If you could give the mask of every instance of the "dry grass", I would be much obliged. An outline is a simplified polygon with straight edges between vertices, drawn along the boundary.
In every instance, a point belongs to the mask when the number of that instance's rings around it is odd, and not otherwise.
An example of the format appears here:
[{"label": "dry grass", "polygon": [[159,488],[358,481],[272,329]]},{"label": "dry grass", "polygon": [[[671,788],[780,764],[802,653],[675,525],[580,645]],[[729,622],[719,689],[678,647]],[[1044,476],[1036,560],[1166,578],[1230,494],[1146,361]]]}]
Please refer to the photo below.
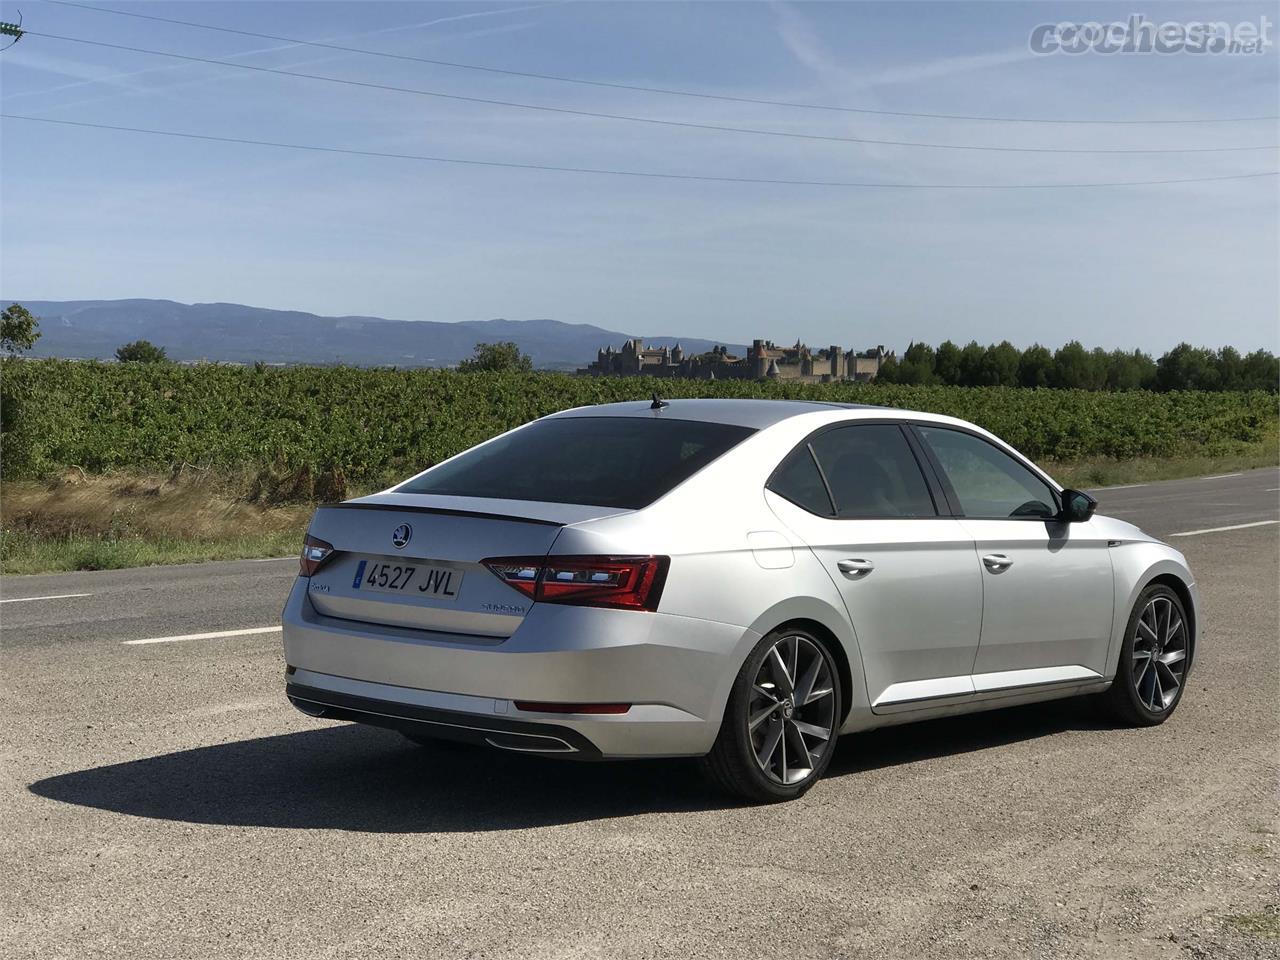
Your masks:
[{"label": "dry grass", "polygon": [[[338,499],[361,492],[348,490],[340,474],[316,477],[269,466],[250,475],[221,474],[183,466],[166,476],[119,473],[89,476],[75,467],[54,480],[6,482],[0,488],[0,573],[13,574],[111,568],[220,559],[281,556],[297,552],[316,500]],[[1278,463],[1275,438],[1254,448],[1229,456],[1113,461],[1095,460],[1045,465],[1059,481],[1070,486],[1092,487],[1229,472]]]},{"label": "dry grass", "polygon": [[234,479],[186,469],[165,477],[118,474],[90,477],[75,469],[49,482],[11,482],[0,487],[0,516],[4,522],[0,543],[0,571],[11,574],[80,569],[97,569],[151,564],[289,554],[297,551],[314,505],[309,503],[269,504],[249,500],[243,485]]}]

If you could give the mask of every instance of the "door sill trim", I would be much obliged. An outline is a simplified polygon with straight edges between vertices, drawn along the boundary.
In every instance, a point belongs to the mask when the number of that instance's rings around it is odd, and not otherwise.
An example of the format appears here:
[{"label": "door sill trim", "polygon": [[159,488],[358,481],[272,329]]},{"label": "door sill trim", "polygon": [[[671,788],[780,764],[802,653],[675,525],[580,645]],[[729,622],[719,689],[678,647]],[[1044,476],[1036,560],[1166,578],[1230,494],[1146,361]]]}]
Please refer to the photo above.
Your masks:
[{"label": "door sill trim", "polygon": [[1030,692],[1040,688],[1053,689],[1063,685],[1100,682],[1105,679],[1097,672],[1081,665],[1035,668],[906,682],[892,685],[871,705],[872,713],[884,713],[927,708],[932,705],[962,702],[966,698],[986,699],[995,695]]}]

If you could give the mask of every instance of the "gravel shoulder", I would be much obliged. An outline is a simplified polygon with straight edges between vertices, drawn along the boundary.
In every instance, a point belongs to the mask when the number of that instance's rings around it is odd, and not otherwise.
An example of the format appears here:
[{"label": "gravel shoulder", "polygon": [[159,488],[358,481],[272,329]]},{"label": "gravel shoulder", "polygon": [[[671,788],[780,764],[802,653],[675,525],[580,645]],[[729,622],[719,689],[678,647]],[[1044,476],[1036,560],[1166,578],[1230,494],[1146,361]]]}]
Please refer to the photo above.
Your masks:
[{"label": "gravel shoulder", "polygon": [[1274,525],[1175,540],[1198,572],[1207,628],[1187,694],[1172,721],[1149,730],[1109,729],[1083,703],[1061,702],[845,737],[827,779],[799,802],[768,808],[735,808],[703,785],[688,762],[570,764],[488,752],[445,752],[413,747],[392,733],[305,719],[284,702],[278,635],[131,647],[75,629],[76,639],[58,643],[56,625],[43,622],[40,642],[22,643],[6,625],[1,696],[8,720],[0,739],[0,857],[10,865],[0,896],[0,955],[6,958],[161,957],[511,957],[1240,958],[1280,958],[1277,789],[1280,542]]}]

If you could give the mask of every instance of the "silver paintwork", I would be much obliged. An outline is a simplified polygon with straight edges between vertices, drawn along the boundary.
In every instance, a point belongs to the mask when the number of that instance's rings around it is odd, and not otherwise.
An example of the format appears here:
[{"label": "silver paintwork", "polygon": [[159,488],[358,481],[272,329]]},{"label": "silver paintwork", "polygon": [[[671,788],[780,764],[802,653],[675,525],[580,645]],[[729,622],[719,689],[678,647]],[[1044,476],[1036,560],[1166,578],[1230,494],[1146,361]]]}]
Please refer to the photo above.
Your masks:
[{"label": "silver paintwork", "polygon": [[[553,415],[695,419],[751,426],[759,431],[643,510],[397,493],[397,487],[317,514],[310,531],[345,553],[456,566],[465,576],[457,601],[361,594],[351,589],[353,557],[341,556],[310,579],[297,579],[283,615],[286,658],[310,687],[396,702],[539,722],[578,731],[609,757],[705,754],[716,738],[732,682],[761,637],[788,623],[828,636],[844,666],[840,733],[1106,689],[1114,678],[1131,610],[1140,591],[1156,577],[1173,578],[1189,598],[1182,683],[1194,659],[1199,620],[1195,582],[1181,553],[1127,523],[1101,515],[1077,524],[959,518],[832,520],[810,514],[764,488],[770,473],[805,436],[827,425],[886,419],[961,426],[984,436],[1060,490],[1059,485],[997,438],[963,421],[934,414],[798,401],[676,400],[657,411],[647,401],[582,408]],[[478,561],[490,557],[550,555],[665,554],[672,562],[657,613],[532,603],[488,572]],[[513,701],[636,703],[627,714],[610,716],[516,713]],[[405,521],[415,528],[410,543],[397,550],[390,534]],[[424,506],[455,513],[407,512]]]}]

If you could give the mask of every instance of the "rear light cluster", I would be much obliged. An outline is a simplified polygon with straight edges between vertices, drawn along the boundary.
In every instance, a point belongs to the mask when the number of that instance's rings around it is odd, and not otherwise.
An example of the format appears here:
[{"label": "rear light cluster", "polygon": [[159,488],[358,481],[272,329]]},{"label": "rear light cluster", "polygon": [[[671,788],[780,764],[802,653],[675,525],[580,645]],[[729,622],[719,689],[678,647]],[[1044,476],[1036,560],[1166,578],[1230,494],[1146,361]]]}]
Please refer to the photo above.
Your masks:
[{"label": "rear light cluster", "polygon": [[484,565],[502,581],[535,601],[621,609],[655,611],[658,605],[670,560],[664,556],[624,557],[598,556],[566,556],[529,558],[492,558],[483,561]]},{"label": "rear light cluster", "polygon": [[306,577],[312,576],[330,559],[334,552],[334,548],[330,543],[306,534],[300,560],[300,575]]}]

